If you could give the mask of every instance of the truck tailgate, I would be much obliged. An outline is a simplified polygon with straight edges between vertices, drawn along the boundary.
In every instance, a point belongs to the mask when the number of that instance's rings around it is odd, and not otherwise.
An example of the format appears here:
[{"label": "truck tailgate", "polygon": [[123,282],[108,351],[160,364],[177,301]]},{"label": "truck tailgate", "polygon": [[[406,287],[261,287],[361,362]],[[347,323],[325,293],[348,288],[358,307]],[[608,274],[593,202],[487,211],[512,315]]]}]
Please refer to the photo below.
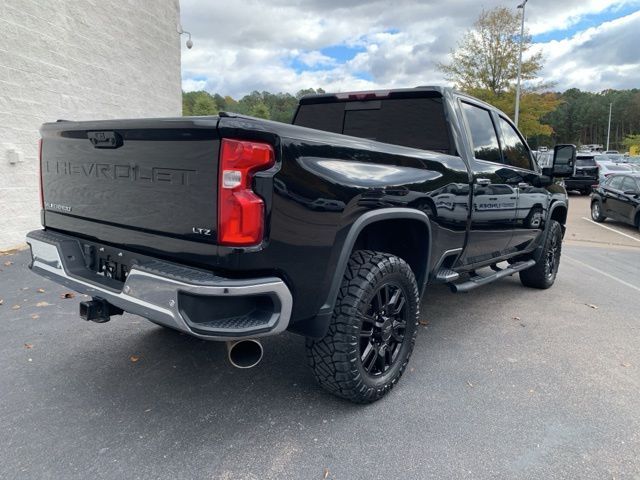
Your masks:
[{"label": "truck tailgate", "polygon": [[[217,131],[218,118],[195,119],[187,118],[169,119],[114,120],[90,122],[60,122],[45,124],[42,128],[42,173],[45,225],[56,227],[55,220],[58,214],[74,218],[74,229],[82,234],[82,222],[101,223],[161,235],[212,243],[216,242],[219,137]],[[56,212],[51,217],[49,223],[46,216],[50,212]],[[106,243],[115,239],[102,238]]]}]

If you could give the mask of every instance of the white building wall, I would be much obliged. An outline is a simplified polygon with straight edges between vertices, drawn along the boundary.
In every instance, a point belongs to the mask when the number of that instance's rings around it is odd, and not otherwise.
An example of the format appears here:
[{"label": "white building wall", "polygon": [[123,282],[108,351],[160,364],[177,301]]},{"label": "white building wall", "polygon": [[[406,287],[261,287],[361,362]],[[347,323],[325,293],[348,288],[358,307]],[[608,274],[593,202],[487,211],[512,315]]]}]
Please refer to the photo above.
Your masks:
[{"label": "white building wall", "polygon": [[181,116],[180,38],[176,30],[179,19],[179,0],[0,0],[0,250],[21,244],[27,231],[39,227],[38,130],[43,122],[59,119],[78,120],[136,117]]}]

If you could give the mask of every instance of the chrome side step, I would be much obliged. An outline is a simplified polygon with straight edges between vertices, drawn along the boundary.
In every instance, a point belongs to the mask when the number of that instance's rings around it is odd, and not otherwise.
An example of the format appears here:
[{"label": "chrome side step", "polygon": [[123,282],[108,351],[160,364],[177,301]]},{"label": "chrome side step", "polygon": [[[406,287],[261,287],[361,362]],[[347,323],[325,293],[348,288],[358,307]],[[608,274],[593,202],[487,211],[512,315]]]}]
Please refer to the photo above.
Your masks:
[{"label": "chrome side step", "polygon": [[456,281],[460,277],[459,273],[455,271],[445,267],[441,267],[438,271],[435,277],[434,281],[441,283],[450,283]]},{"label": "chrome side step", "polygon": [[475,275],[471,277],[466,281],[458,284],[452,283],[448,283],[453,293],[462,293],[490,283],[504,277],[512,275],[535,265],[535,260],[528,260],[515,263],[503,269],[501,269],[495,265],[490,266],[493,271],[494,272],[487,276]]}]

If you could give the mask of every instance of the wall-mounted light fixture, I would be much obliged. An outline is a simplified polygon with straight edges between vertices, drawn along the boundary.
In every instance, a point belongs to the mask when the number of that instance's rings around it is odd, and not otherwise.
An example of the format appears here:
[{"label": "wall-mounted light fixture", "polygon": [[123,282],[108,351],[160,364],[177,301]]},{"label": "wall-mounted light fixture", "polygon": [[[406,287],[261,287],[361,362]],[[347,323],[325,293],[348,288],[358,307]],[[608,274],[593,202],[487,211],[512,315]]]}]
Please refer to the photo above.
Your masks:
[{"label": "wall-mounted light fixture", "polygon": [[186,47],[190,50],[193,46],[193,42],[191,38],[191,33],[183,30],[181,24],[178,24],[177,28],[177,32],[181,35],[185,34],[189,36],[186,42]]}]

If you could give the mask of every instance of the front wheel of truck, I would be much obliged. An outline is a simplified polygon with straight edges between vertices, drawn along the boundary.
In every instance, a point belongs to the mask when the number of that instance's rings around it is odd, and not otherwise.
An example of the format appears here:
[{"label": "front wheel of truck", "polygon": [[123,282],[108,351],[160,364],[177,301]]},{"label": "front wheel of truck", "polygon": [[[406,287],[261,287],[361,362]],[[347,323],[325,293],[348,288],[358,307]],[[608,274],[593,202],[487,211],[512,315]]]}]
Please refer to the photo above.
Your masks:
[{"label": "front wheel of truck", "polygon": [[322,339],[307,339],[306,346],[308,360],[315,376],[322,387],[336,395],[356,403],[370,403],[379,399],[392,389],[403,374],[414,346],[419,316],[419,294],[415,277],[409,265],[403,260],[395,256],[380,252],[360,250],[351,255],[340,289],[327,334]]},{"label": "front wheel of truck", "polygon": [[555,220],[550,220],[541,251],[534,266],[520,272],[519,274],[521,282],[524,286],[542,289],[546,289],[551,287],[555,281],[559,266],[561,254],[562,240],[562,226]]}]

